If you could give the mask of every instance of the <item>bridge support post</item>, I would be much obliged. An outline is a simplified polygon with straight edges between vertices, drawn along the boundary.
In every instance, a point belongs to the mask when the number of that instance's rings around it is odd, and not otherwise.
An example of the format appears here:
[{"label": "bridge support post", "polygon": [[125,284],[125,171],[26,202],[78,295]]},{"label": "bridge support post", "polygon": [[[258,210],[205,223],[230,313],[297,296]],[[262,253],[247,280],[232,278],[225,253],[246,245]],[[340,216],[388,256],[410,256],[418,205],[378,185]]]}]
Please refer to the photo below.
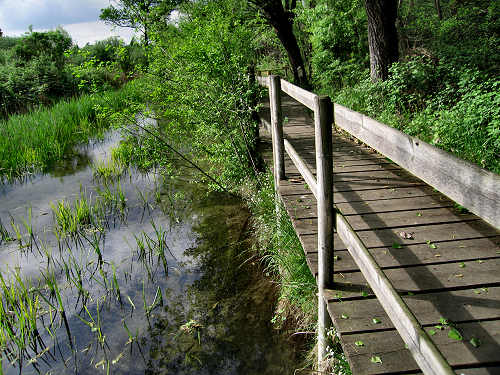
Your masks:
[{"label": "bridge support post", "polygon": [[284,154],[285,150],[284,146],[283,129],[283,124],[281,102],[281,80],[279,76],[271,75],[269,78],[269,93],[270,101],[271,123],[273,154],[275,185],[276,189],[278,192],[280,180],[285,179],[285,175]]},{"label": "bridge support post", "polygon": [[333,284],[333,254],[334,214],[333,203],[333,171],[332,138],[333,106],[329,96],[315,97],[314,113],[315,123],[315,137],[317,192],[318,240],[318,364],[319,370],[323,370],[325,357],[327,353],[327,332],[332,324],[323,295],[325,289]]}]

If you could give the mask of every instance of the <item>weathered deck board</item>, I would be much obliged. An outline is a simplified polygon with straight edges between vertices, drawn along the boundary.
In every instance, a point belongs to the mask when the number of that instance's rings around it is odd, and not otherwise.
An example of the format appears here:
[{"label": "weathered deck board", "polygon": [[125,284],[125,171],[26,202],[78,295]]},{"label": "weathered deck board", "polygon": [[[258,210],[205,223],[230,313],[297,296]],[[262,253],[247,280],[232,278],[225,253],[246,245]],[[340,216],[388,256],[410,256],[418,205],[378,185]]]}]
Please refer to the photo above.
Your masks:
[{"label": "weathered deck board", "polygon": [[[500,374],[500,232],[472,214],[458,210],[453,202],[392,162],[359,142],[334,134],[333,141],[334,173],[334,202],[356,232],[424,329],[437,331],[431,338],[457,373],[471,375]],[[372,293],[358,267],[336,234],[334,238],[335,257],[334,261],[335,289],[325,290],[329,310],[354,374],[418,374],[419,369],[379,302]],[[317,219],[315,198],[291,161],[285,157],[287,179],[280,182],[280,195],[303,247],[312,273],[317,275]],[[299,103],[285,97],[283,101],[284,134],[315,174],[314,140],[312,118]],[[448,337],[449,328],[438,330],[433,327],[439,323],[440,317],[453,321],[464,340],[458,341]],[[264,133],[262,145],[265,159],[272,160],[269,139]],[[480,339],[482,344],[476,349],[468,341],[473,337]],[[371,362],[372,356],[380,356],[382,364]],[[357,346],[355,341],[363,341],[363,346]],[[381,323],[374,324],[372,318],[377,318]]]}]

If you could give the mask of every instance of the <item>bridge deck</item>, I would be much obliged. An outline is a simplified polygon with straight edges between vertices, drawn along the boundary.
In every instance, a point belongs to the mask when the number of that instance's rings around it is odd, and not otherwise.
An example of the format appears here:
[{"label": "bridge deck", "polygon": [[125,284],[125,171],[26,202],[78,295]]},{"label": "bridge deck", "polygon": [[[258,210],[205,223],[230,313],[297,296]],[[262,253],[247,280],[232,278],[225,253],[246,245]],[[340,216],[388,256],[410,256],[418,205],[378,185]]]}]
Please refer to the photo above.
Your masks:
[{"label": "bridge deck", "polygon": [[[457,374],[477,375],[482,374],[500,374],[500,232],[472,214],[461,211],[452,201],[384,157],[359,142],[334,131],[333,142],[334,182],[334,203],[345,216],[410,308],[417,319]],[[335,289],[327,290],[328,308],[353,374],[418,374],[419,368],[378,301],[369,288],[363,276],[342,242],[334,235]],[[287,154],[285,162],[287,179],[281,182],[279,193],[305,251],[307,261],[312,273],[317,275],[317,235],[316,200]],[[314,136],[314,123],[304,106],[285,95],[282,100],[285,136],[315,173]],[[269,134],[263,129],[261,135],[265,160],[272,166],[272,148]],[[265,107],[260,115],[269,121],[269,113]]]}]

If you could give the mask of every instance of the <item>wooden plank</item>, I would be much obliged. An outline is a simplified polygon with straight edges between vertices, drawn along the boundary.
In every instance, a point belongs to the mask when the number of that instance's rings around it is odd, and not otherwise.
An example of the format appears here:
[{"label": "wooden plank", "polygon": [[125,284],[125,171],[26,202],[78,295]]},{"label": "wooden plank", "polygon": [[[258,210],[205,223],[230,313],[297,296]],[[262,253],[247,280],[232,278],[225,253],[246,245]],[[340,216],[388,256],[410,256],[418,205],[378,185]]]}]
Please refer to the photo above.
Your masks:
[{"label": "wooden plank", "polygon": [[[422,225],[475,221],[479,220],[476,215],[458,213],[452,208],[436,208],[424,210],[397,211],[346,216],[347,222],[357,230],[375,230],[389,228],[395,228]],[[313,229],[317,224],[316,218],[312,217],[294,217],[295,226],[299,234],[310,234],[317,232]]]},{"label": "wooden plank", "polygon": [[[500,284],[500,258],[484,260],[482,264],[475,261],[466,261],[459,263],[448,263],[429,265],[421,265],[412,267],[388,269],[384,270],[385,275],[398,290],[402,293],[414,293],[435,292],[454,289],[477,288],[492,286]],[[350,272],[336,275],[336,279],[345,284],[362,285],[366,282],[361,272]]]},{"label": "wooden plank", "polygon": [[[338,193],[342,192],[356,192],[365,190],[386,189],[395,189],[407,187],[416,187],[425,186],[424,182],[414,181],[403,181],[385,180],[381,181],[371,180],[364,180],[366,181],[334,182],[334,192]],[[280,191],[281,195],[302,195],[310,192],[307,186],[305,186],[304,182],[300,181],[300,175],[293,176],[289,173],[290,180],[285,180],[281,182]]]},{"label": "wooden plank", "polygon": [[[495,319],[500,319],[500,287],[490,287],[488,288],[480,288],[415,295],[402,297],[421,325],[428,326],[439,324],[439,319],[444,317],[450,321],[456,323],[478,320]],[[336,304],[330,308],[338,333],[345,334],[368,332],[380,330],[394,329],[393,325],[379,302],[375,299],[364,299],[353,301],[346,301]],[[378,323],[374,325],[373,318],[378,319]]]},{"label": "wooden plank", "polygon": [[[350,359],[353,374],[362,374],[399,373],[405,371],[419,371],[418,367],[405,347],[401,339],[395,330],[383,332],[375,332],[342,336],[343,346]],[[437,333],[432,336],[432,340],[440,351],[448,360],[451,366],[457,368],[481,365],[485,367],[489,365],[498,366],[500,359],[498,355],[500,351],[500,323],[497,319],[493,321],[462,323],[456,325],[464,340],[454,340],[448,336],[449,328],[438,330],[434,328],[425,328],[427,332],[432,329]],[[477,348],[472,346],[469,340],[473,337],[481,341],[481,345]],[[371,361],[372,356],[379,356],[383,364],[378,364]],[[355,341],[362,341],[364,346],[356,346]],[[461,373],[460,369],[457,373]]]},{"label": "wooden plank", "polygon": [[[423,226],[412,226],[395,229],[385,229],[374,231],[361,231],[357,232],[360,237],[368,248],[391,248],[395,241],[404,247],[410,245],[433,243],[437,244],[439,250],[439,242],[496,237],[500,234],[500,232],[480,221],[472,221],[465,223],[439,224]],[[315,234],[303,235],[303,240],[308,248],[314,248]],[[402,238],[399,233],[403,231],[407,233],[412,233],[413,239]],[[342,250],[336,246],[335,249]]]},{"label": "wooden plank", "polygon": [[[500,363],[499,365],[487,366],[482,367],[478,368],[461,368],[457,366],[455,368],[455,372],[460,375],[496,375],[500,374]],[[404,373],[407,375],[422,375],[422,373],[420,372],[413,372],[409,373]]]},{"label": "wooden plank", "polygon": [[423,371],[427,374],[453,374],[453,372],[445,359],[429,337],[422,329],[413,315],[394,288],[390,280],[379,267],[364,245],[345,219],[341,215],[337,214],[337,229],[339,236],[346,245],[381,304],[393,323],[415,360]]},{"label": "wooden plank", "polygon": [[306,106],[312,110],[314,110],[314,100],[317,95],[310,92],[290,83],[291,82],[281,79],[281,89],[290,96]]},{"label": "wooden plank", "polygon": [[[497,252],[500,247],[500,235],[499,237],[456,241],[436,242],[432,244],[438,248],[432,249],[427,243],[405,246],[400,249],[395,249],[391,247],[383,248],[369,249],[372,255],[380,266],[384,269],[391,268],[413,266],[421,264],[436,264],[454,262],[477,261],[479,262],[500,256]],[[337,272],[343,273],[356,271],[359,269],[347,250],[336,250],[335,254],[336,258],[335,268]]]},{"label": "wooden plank", "polygon": [[398,164],[485,220],[496,228],[500,228],[500,176],[482,169],[471,163],[467,162],[422,141],[417,138],[409,136],[393,128],[339,105],[335,103],[335,120],[336,124],[361,140],[374,149],[390,158]]},{"label": "wooden plank", "polygon": [[[427,209],[442,207],[453,207],[453,202],[446,199],[440,200],[440,195],[436,194],[434,195],[412,197],[407,197],[392,199],[384,199],[368,201],[347,202],[337,203],[336,206],[344,216],[366,214],[389,212],[406,211],[412,210],[414,216],[418,214],[425,215]],[[312,194],[297,196],[298,195],[287,196],[283,196],[282,199],[291,214],[291,218],[312,218],[316,217],[316,200]]]}]

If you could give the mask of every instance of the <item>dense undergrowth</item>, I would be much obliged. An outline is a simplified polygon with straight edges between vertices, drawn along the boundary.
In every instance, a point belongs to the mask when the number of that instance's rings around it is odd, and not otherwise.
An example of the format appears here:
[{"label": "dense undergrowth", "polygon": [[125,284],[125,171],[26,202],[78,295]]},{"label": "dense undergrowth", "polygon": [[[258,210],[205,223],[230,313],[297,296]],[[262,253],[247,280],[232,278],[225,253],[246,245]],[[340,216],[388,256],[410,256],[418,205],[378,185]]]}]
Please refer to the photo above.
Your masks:
[{"label": "dense undergrowth", "polygon": [[0,121],[0,177],[8,179],[13,179],[48,168],[54,163],[71,155],[71,150],[75,145],[88,142],[91,137],[97,137],[114,123],[110,112],[118,112],[128,107],[130,103],[139,101],[142,94],[136,82],[131,82],[120,90],[91,95],[84,95],[78,98],[62,101],[47,109],[38,109],[27,114],[13,115],[8,120]]},{"label": "dense undergrowth", "polygon": [[74,97],[79,95],[106,91],[119,88],[131,78],[138,74],[146,64],[145,49],[133,40],[128,46],[116,38],[111,38],[80,48],[74,44],[68,33],[59,27],[55,31],[39,32],[30,31],[20,37],[0,37],[0,119],[8,118],[11,114],[22,113],[56,103],[61,99]]},{"label": "dense undergrowth", "polygon": [[313,83],[317,91],[331,96],[334,101],[370,116],[496,173],[500,173],[500,82],[498,75],[500,68],[500,55],[497,50],[500,40],[500,9],[498,3],[485,1],[441,1],[442,19],[437,16],[434,2],[429,1],[401,3],[397,22],[400,47],[400,60],[391,66],[389,78],[384,82],[372,82],[369,77],[369,59],[366,32],[366,15],[363,2],[358,0],[343,2],[336,0],[320,0],[316,7],[298,11],[297,25],[306,30],[310,47],[310,67]]}]

